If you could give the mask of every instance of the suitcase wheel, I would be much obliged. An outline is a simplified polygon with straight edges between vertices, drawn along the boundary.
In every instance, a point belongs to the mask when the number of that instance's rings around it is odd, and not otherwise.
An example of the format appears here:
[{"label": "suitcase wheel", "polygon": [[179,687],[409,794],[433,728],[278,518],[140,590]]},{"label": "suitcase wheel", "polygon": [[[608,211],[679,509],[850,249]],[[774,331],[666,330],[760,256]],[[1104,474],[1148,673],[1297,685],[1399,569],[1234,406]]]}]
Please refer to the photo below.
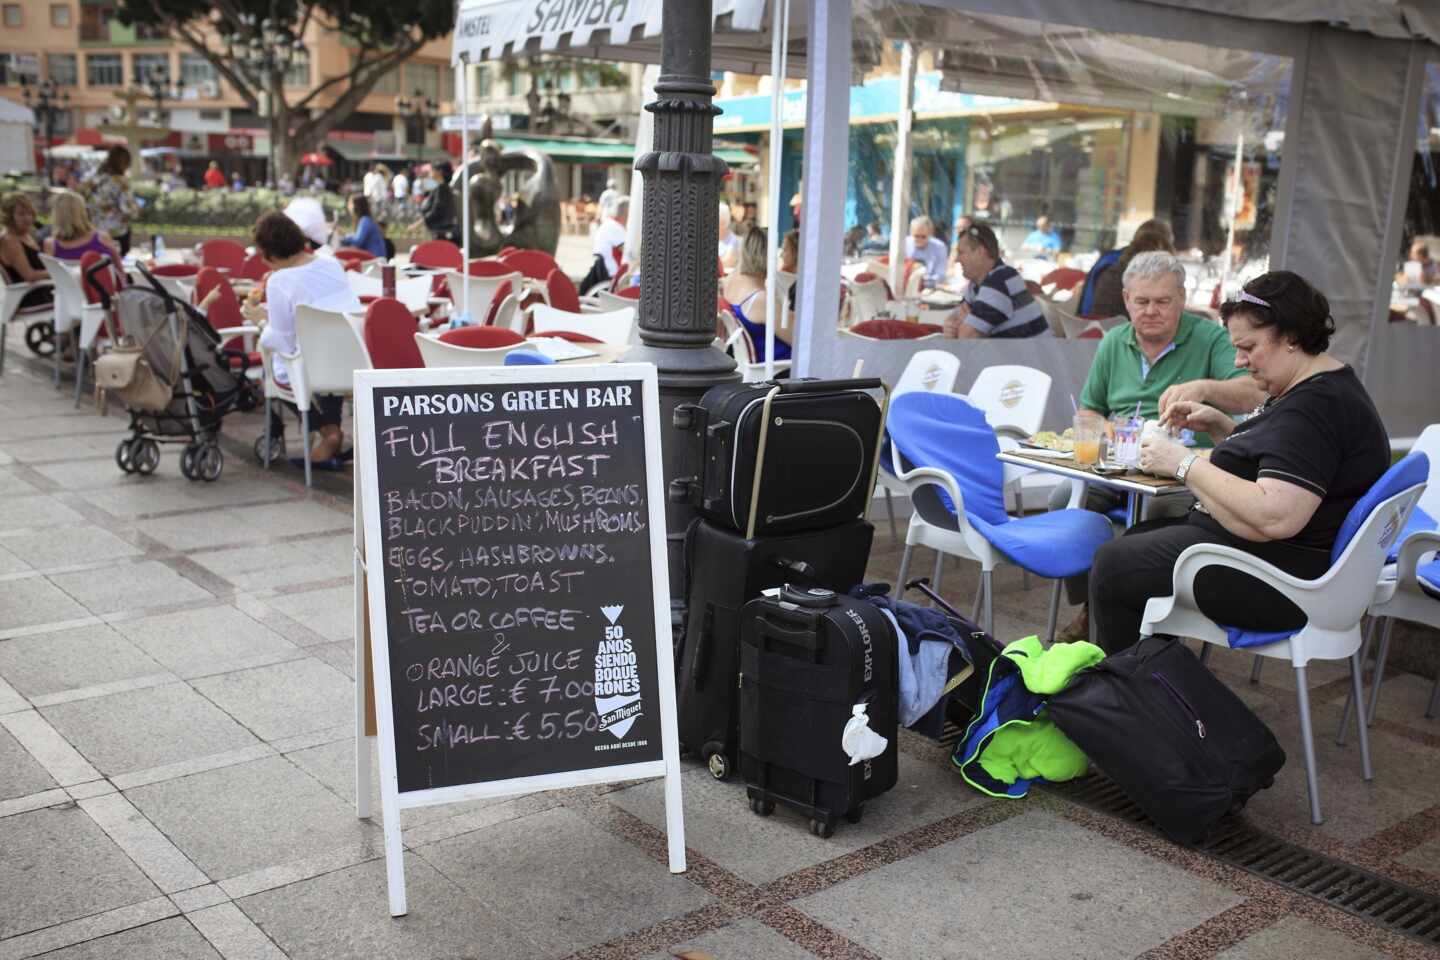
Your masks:
[{"label": "suitcase wheel", "polygon": [[712,742],[706,745],[702,753],[710,772],[715,779],[721,781],[728,779],[731,773],[730,762],[723,750],[718,744]]},{"label": "suitcase wheel", "polygon": [[775,801],[758,797],[750,797],[749,802],[751,811],[758,816],[769,816],[775,811]]},{"label": "suitcase wheel", "polygon": [[850,811],[845,814],[845,819],[852,824],[857,824],[862,820],[864,807],[861,805]]},{"label": "suitcase wheel", "polygon": [[826,819],[812,818],[809,825],[811,833],[823,839],[828,839],[833,835],[835,827],[834,819]]}]

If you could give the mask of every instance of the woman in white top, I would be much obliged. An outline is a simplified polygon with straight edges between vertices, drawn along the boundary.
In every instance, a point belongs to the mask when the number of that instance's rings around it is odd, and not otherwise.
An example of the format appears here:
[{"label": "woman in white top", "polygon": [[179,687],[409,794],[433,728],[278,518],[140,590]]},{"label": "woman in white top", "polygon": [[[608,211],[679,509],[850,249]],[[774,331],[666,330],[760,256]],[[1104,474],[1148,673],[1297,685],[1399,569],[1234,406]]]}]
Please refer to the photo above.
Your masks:
[{"label": "woman in white top", "polygon": [[[337,312],[359,312],[362,308],[338,261],[309,253],[305,235],[297,224],[283,213],[271,212],[260,217],[253,229],[253,241],[261,257],[271,270],[266,280],[267,320],[260,337],[261,346],[275,354],[293,353],[296,349],[295,310],[302,305]],[[322,462],[335,459],[344,443],[342,429],[343,397],[334,395],[315,396],[310,415],[310,427],[320,434],[311,447],[311,462]],[[288,384],[288,374],[280,355],[272,360],[277,381]]]}]

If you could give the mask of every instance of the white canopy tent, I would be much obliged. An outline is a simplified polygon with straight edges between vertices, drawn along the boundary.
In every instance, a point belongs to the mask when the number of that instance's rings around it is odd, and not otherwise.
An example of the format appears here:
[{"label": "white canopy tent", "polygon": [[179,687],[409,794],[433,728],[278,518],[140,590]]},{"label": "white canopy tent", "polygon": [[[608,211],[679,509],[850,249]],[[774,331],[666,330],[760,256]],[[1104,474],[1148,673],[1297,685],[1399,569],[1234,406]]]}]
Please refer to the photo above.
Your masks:
[{"label": "white canopy tent", "polygon": [[[1223,61],[1178,59],[1163,40],[1215,48],[1217,58],[1236,48],[1288,61],[1284,139],[1270,242],[1270,265],[1312,276],[1329,297],[1339,330],[1333,349],[1360,369],[1394,436],[1414,436],[1424,424],[1440,420],[1440,399],[1420,387],[1440,362],[1440,337],[1434,329],[1386,323],[1391,283],[1404,218],[1425,63],[1440,58],[1440,15],[1412,0],[1275,0],[1262,6],[1241,0],[955,0],[793,0],[787,42],[788,74],[807,77],[796,373],[807,375],[847,374],[862,356],[868,373],[897,377],[912,348],[903,342],[871,343],[840,337],[836,329],[844,206],[832,200],[846,193],[851,83],[886,41],[943,42],[957,23],[969,37],[990,18],[1033,21],[1030,40],[1043,51],[1068,29],[1161,40],[1145,70],[1088,71],[1093,94],[1112,97],[1116,82],[1143,88],[1146,73],[1168,59],[1170,73],[1225,78]],[[548,0],[472,0],[461,7],[455,38],[455,59],[478,60],[541,50],[580,56],[658,63],[661,0],[632,0],[624,4],[570,4]],[[964,355],[963,380],[990,363],[1023,362],[1045,367],[1055,378],[1053,419],[1063,418],[1067,393],[1078,391],[1093,354],[1094,342],[1040,339],[1027,341],[928,342]],[[761,0],[715,0],[714,69],[769,73],[771,20]],[[1081,83],[1046,88],[1057,97],[1086,95]],[[982,69],[968,75],[974,89],[984,90],[988,77]],[[1029,70],[1035,83],[1048,82],[1042,71]],[[989,82],[1017,82],[1001,74]]]},{"label": "white canopy tent", "polygon": [[0,98],[0,171],[32,172],[35,168],[34,159],[34,146],[32,136],[34,117],[33,111],[29,108]]}]

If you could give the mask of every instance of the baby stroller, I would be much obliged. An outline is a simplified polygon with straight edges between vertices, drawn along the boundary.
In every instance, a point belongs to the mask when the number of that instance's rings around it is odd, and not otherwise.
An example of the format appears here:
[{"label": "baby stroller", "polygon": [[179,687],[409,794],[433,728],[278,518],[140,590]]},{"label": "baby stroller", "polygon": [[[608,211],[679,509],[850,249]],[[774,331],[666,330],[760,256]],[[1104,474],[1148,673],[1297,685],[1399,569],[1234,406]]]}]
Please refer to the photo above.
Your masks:
[{"label": "baby stroller", "polygon": [[256,389],[246,376],[243,355],[238,370],[232,370],[232,356],[241,352],[221,350],[221,339],[199,310],[171,296],[153,275],[139,267],[150,288],[134,285],[110,294],[94,276],[109,263],[103,259],[85,274],[85,281],[107,309],[106,322],[113,348],[96,363],[97,387],[116,394],[129,412],[131,436],[121,441],[115,452],[116,462],[125,473],[153,474],[160,461],[160,443],[185,444],[180,460],[181,473],[189,480],[215,481],[222,475],[224,460],[217,438],[225,415],[236,409],[254,409],[257,404]]}]

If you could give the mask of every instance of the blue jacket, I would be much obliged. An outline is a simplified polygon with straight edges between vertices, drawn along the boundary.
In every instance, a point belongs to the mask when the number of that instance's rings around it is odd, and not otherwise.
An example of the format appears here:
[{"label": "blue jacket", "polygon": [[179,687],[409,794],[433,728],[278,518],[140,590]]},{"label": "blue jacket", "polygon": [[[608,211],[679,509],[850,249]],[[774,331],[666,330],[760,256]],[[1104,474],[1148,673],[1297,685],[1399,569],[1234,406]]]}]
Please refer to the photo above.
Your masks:
[{"label": "blue jacket", "polygon": [[355,247],[366,251],[381,259],[387,255],[383,236],[377,224],[369,215],[362,217],[358,223],[356,233],[342,237],[341,245]]}]

